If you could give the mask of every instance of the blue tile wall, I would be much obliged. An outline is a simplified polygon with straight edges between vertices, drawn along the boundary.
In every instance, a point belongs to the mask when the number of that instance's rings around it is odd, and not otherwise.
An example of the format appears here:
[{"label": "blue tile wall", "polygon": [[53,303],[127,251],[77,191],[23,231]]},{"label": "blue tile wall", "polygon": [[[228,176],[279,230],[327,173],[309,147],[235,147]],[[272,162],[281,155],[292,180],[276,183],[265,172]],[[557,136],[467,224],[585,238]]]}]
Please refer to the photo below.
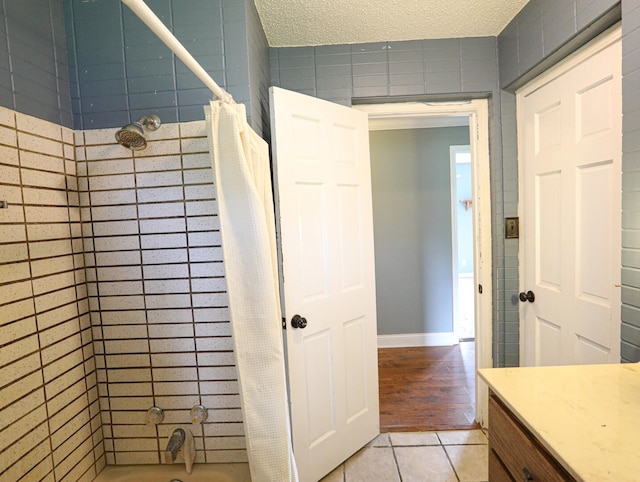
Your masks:
[{"label": "blue tile wall", "polygon": [[492,171],[492,187],[501,198],[501,203],[495,204],[494,219],[494,234],[499,233],[500,242],[494,241],[494,257],[498,258],[501,275],[498,280],[499,285],[497,290],[498,305],[501,309],[498,314],[497,335],[501,343],[497,345],[495,350],[496,362],[497,366],[519,366],[519,302],[517,297],[519,292],[519,277],[518,264],[519,244],[517,239],[504,239],[504,218],[518,216],[518,172],[516,122],[516,104],[515,95],[501,90],[500,99],[501,130],[500,135],[503,156],[502,169],[499,173]]},{"label": "blue tile wall", "polygon": [[270,52],[271,60],[271,82],[281,87],[351,106],[353,98],[438,95],[447,94],[470,94],[493,95],[497,87],[496,39],[492,37],[481,38],[429,40],[304,47],[271,48]]},{"label": "blue tile wall", "polygon": [[[619,5],[619,0],[531,0],[498,36],[500,73],[500,86],[512,90],[543,71],[546,67],[543,61],[551,58],[557,60],[576,48],[599,32],[590,30],[594,28],[594,23],[605,16]],[[599,29],[606,28],[609,24],[605,23]],[[552,57],[555,52],[559,54],[557,59]],[[536,70],[537,65],[542,67]]]},{"label": "blue tile wall", "polygon": [[[0,104],[7,107],[13,107],[13,94],[11,82],[11,73],[8,49],[8,42],[5,22],[0,22],[0,52],[3,52],[0,55]],[[0,3],[0,12],[5,19],[4,8],[3,3]]]},{"label": "blue tile wall", "polygon": [[638,197],[640,190],[640,118],[640,0],[622,0],[622,47],[623,55],[622,62],[623,120],[622,127],[623,133],[622,182],[623,186],[622,209],[623,222],[622,231],[622,297],[621,356],[623,361],[635,362],[640,361],[640,284],[638,277],[640,270],[640,208]]},{"label": "blue tile wall", "polygon": [[[164,122],[180,122],[204,119],[204,107],[213,95],[192,72],[119,0],[104,1],[64,0],[64,13],[70,61],[70,97],[73,108],[73,126],[78,129],[106,128],[122,125],[152,113],[158,114]],[[260,88],[252,83],[269,77],[269,56],[263,31],[252,0],[147,0],[147,4],[219,85],[233,95],[236,101],[246,104],[249,118],[259,115],[253,123],[262,131],[264,109],[261,105]],[[251,79],[250,66],[257,74]]]},{"label": "blue tile wall", "polygon": [[3,2],[0,6],[0,12],[4,21],[0,23],[0,105],[68,127],[72,126],[72,111],[67,53],[64,26],[64,13],[61,2],[53,0],[24,0],[19,2]]},{"label": "blue tile wall", "polygon": [[[351,47],[348,45],[330,45],[332,46],[317,47],[314,49],[315,53],[315,88],[319,97],[341,104],[349,104],[353,87],[353,79],[351,75]],[[275,83],[279,81],[279,71],[272,66],[272,72],[277,73],[276,77],[272,76],[272,81]],[[272,54],[276,54],[276,64],[277,62],[277,50],[273,49]]]},{"label": "blue tile wall", "polygon": [[[520,72],[526,72],[536,64],[538,60],[544,57],[543,38],[543,23],[542,2],[533,1],[528,3],[522,10],[518,16],[518,65]],[[554,2],[557,4],[563,2]]]},{"label": "blue tile wall", "polygon": [[251,112],[247,114],[252,118],[254,130],[264,138],[270,140],[269,103],[270,69],[270,56],[268,43],[257,11],[253,1],[248,1],[246,7],[248,54],[248,65],[250,80]]},{"label": "blue tile wall", "polygon": [[393,96],[418,95],[423,93],[423,87],[426,82],[424,68],[422,41],[412,41],[410,42],[393,42],[389,43],[388,55],[389,95]]}]

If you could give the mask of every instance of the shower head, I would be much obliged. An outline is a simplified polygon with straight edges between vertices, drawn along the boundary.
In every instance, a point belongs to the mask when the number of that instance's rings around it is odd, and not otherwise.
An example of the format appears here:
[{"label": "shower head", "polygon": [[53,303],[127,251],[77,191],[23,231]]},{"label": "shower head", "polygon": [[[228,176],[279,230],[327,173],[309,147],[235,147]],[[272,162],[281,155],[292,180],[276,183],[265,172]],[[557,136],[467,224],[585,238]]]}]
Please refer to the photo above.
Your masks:
[{"label": "shower head", "polygon": [[141,150],[146,148],[147,143],[144,134],[145,128],[150,131],[154,131],[158,129],[161,123],[160,118],[156,115],[152,115],[143,117],[137,121],[126,125],[116,132],[115,138],[118,143],[132,150]]}]

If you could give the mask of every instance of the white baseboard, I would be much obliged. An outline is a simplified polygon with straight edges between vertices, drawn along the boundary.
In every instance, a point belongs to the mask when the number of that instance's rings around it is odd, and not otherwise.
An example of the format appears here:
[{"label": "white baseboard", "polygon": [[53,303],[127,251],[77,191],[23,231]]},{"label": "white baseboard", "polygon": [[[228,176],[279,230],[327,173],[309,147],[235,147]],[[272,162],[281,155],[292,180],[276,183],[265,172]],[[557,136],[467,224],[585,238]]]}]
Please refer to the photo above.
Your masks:
[{"label": "white baseboard", "polygon": [[458,344],[458,340],[453,332],[444,332],[440,333],[423,333],[407,334],[377,335],[378,348],[420,347],[423,346],[449,346]]}]

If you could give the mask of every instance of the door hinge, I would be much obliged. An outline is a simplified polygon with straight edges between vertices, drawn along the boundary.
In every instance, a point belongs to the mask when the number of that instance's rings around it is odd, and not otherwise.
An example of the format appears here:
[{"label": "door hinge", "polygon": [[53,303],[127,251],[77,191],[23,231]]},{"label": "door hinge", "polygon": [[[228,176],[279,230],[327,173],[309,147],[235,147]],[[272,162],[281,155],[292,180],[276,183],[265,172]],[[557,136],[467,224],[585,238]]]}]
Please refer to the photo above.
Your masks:
[{"label": "door hinge", "polygon": [[481,294],[483,293],[483,286],[480,284],[478,284],[478,293]]},{"label": "door hinge", "polygon": [[282,317],[282,329],[286,330],[286,318],[284,317]]}]

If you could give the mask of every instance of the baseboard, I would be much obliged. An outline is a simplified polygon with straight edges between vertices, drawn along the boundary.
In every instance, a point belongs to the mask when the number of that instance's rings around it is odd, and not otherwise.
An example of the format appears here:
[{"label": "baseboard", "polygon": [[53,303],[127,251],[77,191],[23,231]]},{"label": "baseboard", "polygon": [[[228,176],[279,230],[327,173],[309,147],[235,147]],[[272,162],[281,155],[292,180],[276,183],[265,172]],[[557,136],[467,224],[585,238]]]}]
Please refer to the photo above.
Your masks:
[{"label": "baseboard", "polygon": [[378,348],[420,347],[421,346],[449,346],[458,344],[458,340],[453,332],[444,332],[442,333],[426,333],[404,334],[382,335],[378,335],[377,340]]}]

